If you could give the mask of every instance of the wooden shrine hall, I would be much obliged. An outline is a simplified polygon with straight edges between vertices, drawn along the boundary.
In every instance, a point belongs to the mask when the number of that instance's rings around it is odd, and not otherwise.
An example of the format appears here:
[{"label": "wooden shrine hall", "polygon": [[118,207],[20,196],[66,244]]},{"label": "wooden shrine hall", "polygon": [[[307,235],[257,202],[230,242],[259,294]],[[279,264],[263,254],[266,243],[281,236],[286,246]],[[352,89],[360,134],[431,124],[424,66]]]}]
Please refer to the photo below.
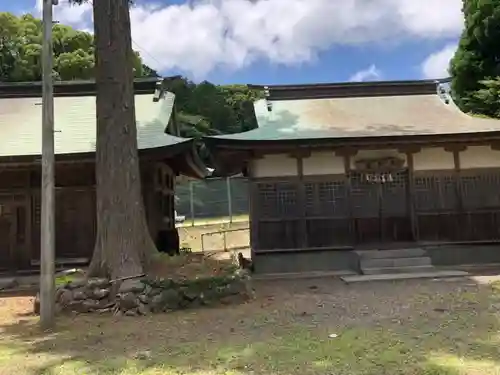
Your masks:
[{"label": "wooden shrine hall", "polygon": [[[39,265],[40,249],[41,125],[42,121],[41,83],[19,83],[0,85],[0,271],[6,272],[29,270]],[[95,82],[55,82],[54,108],[56,167],[56,263],[69,265],[88,262],[92,255],[96,232],[95,181],[95,169],[94,164],[96,135]],[[199,157],[193,139],[179,138],[174,104],[175,96],[165,89],[170,78],[161,79],[137,79],[134,85],[139,154],[143,195],[149,228],[153,239],[158,239],[161,233],[175,230],[174,198],[175,176],[181,174],[196,178],[203,178],[208,172]]]},{"label": "wooden shrine hall", "polygon": [[435,251],[432,259],[441,264],[500,262],[500,247],[472,251],[466,244],[493,244],[500,241],[500,121],[470,116],[460,111],[453,102],[445,84],[433,81],[401,81],[391,82],[257,86],[252,88],[265,91],[267,98],[257,101],[254,106],[259,128],[238,134],[206,137],[204,141],[212,153],[219,173],[229,175],[245,170],[251,182],[250,222],[252,255],[256,269],[265,272],[280,272],[285,270],[346,269],[353,261],[352,250],[374,250],[424,246]]}]

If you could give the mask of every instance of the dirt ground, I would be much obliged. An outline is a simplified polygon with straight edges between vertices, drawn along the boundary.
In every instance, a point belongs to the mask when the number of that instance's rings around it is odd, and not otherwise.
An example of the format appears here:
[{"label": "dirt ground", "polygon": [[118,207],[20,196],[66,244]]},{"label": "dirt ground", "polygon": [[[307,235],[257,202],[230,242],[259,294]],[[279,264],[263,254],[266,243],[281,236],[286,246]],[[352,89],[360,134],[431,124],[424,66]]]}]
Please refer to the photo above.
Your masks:
[{"label": "dirt ground", "polygon": [[30,297],[0,298],[0,375],[62,374],[182,375],[274,375],[333,374],[472,375],[500,374],[500,287],[492,282],[499,278],[470,278],[444,280],[421,280],[367,283],[347,285],[337,279],[331,278],[288,281],[255,282],[256,300],[245,304],[142,317],[78,316],[59,318],[57,332],[42,334],[36,326],[37,318],[30,316],[32,302]]}]

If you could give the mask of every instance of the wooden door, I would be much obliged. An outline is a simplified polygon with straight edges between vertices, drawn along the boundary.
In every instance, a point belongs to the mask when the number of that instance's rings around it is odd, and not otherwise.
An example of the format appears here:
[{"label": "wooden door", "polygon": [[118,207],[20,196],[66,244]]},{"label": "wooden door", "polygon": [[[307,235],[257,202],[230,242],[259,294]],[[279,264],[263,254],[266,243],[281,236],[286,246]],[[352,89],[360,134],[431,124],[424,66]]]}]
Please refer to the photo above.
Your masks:
[{"label": "wooden door", "polygon": [[90,189],[72,189],[68,188],[56,192],[56,223],[57,227],[56,240],[56,254],[58,258],[65,259],[90,259],[94,248],[96,231],[95,224],[96,219],[95,206],[95,193]]},{"label": "wooden door", "polygon": [[351,174],[351,181],[354,225],[357,244],[379,246],[383,244],[413,241],[412,235],[410,215],[408,207],[408,171],[398,171],[400,172],[369,174],[355,173]]},{"label": "wooden door", "polygon": [[11,270],[15,265],[14,253],[15,231],[15,212],[9,204],[0,204],[0,270],[3,271]]}]

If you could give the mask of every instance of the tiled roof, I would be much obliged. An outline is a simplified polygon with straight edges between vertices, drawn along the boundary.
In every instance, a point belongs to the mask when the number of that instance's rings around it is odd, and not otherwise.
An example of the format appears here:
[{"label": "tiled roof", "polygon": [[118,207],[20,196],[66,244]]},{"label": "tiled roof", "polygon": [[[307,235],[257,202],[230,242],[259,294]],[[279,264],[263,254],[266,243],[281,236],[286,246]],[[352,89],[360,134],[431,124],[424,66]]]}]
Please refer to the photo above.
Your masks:
[{"label": "tiled roof", "polygon": [[[0,98],[0,157],[9,156],[24,156],[41,154],[42,119],[42,111],[41,98],[25,97],[27,98]],[[55,153],[62,154],[86,153],[95,151],[96,133],[96,121],[95,96],[67,96],[54,98]],[[174,100],[174,94],[166,92],[161,100],[153,102],[154,94],[140,94],[135,96],[136,114],[139,149],[148,149],[162,147],[191,141],[192,140],[172,136],[165,133],[172,111]]]},{"label": "tiled roof", "polygon": [[[212,137],[216,139],[257,141],[262,140],[272,141],[328,138],[332,139],[419,135],[444,135],[500,131],[500,120],[472,117],[460,111],[447,94],[439,93],[435,85],[424,81],[425,85],[414,83],[403,86],[405,92],[398,95],[397,91],[402,88],[395,88],[386,83],[383,93],[380,86],[373,85],[373,92],[363,96],[362,90],[367,90],[370,86],[343,85],[329,89],[330,93],[321,87],[308,90],[294,88],[287,91],[273,93],[271,88],[270,100],[259,100],[254,105],[259,128],[242,133]],[[414,88],[415,92],[410,92]]]}]

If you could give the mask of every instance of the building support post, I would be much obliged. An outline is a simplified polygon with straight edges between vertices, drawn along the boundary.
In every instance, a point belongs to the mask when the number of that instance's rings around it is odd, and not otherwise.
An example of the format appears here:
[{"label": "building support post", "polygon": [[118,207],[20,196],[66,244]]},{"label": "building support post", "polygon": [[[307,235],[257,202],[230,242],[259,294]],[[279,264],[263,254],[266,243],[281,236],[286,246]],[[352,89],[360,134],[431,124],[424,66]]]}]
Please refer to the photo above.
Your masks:
[{"label": "building support post", "polygon": [[410,217],[410,222],[413,240],[413,241],[418,242],[420,237],[419,236],[419,230],[418,219],[415,208],[415,188],[414,165],[414,154],[420,150],[407,150],[406,154],[407,162],[408,173],[407,190],[407,203],[408,213]]},{"label": "building support post", "polygon": [[297,245],[303,249],[311,246],[310,245],[308,235],[307,225],[306,202],[306,197],[304,175],[304,158],[309,157],[310,155],[310,150],[299,149],[291,155],[296,159],[297,176],[296,181],[297,197],[298,199],[296,203],[297,204],[298,224],[298,231],[297,236],[299,237],[295,239]]},{"label": "building support post", "polygon": [[469,217],[465,213],[462,194],[461,187],[461,169],[460,152],[466,151],[467,147],[463,145],[459,145],[453,144],[445,147],[445,151],[449,152],[453,154],[454,166],[454,183],[456,200],[455,215],[455,232],[460,236],[456,239],[460,241],[467,240],[469,233],[467,229],[469,228],[466,221]]},{"label": "building support post", "polygon": [[55,322],[55,223],[54,158],[54,112],[53,89],[53,48],[52,41],[53,11],[52,6],[57,4],[57,0],[43,0],[43,30],[42,63],[43,88],[42,111],[42,191],[41,224],[41,266],[40,289],[40,323],[43,330],[54,328]]}]

